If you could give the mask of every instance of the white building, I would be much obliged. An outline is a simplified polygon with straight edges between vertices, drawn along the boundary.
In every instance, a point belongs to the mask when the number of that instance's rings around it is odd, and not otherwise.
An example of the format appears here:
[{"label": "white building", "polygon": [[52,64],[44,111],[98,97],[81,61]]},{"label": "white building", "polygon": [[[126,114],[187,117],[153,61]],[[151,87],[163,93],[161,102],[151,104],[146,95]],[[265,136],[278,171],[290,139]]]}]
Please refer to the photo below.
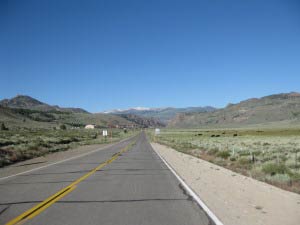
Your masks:
[{"label": "white building", "polygon": [[95,125],[90,124],[88,125],[87,126],[86,124],[85,129],[95,129]]}]

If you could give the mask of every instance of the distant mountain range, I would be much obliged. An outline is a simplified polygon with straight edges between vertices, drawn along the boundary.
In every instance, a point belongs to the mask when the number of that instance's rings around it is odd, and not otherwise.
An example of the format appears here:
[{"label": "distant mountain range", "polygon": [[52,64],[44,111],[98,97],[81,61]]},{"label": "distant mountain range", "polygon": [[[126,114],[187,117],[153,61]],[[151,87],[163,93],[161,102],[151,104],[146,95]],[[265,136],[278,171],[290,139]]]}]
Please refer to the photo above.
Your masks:
[{"label": "distant mountain range", "polygon": [[114,116],[119,116],[123,118],[136,124],[138,124],[143,127],[163,127],[167,125],[164,123],[159,119],[152,117],[145,117],[132,114],[119,114]]},{"label": "distant mountain range", "polygon": [[127,114],[118,115],[99,113],[90,113],[83,109],[79,108],[65,108],[57,106],[52,106],[42,102],[29,96],[19,95],[13,98],[0,101],[0,123],[4,122],[8,127],[15,128],[52,128],[60,124],[65,124],[74,127],[82,127],[88,124],[93,124],[99,127],[137,127],[141,128],[154,127],[166,126],[157,119],[140,117],[135,115],[125,115]]},{"label": "distant mountain range", "polygon": [[248,125],[256,125],[254,124],[269,125],[284,124],[291,125],[300,124],[300,93],[294,92],[286,93],[271,95],[260,98],[254,98],[246,100],[236,104],[229,104],[227,107],[210,112],[199,112],[179,114],[170,121],[168,125],[169,127],[184,128],[219,127],[236,127]]},{"label": "distant mountain range", "polygon": [[119,115],[120,114],[131,114],[143,117],[154,118],[155,118],[163,122],[163,123],[167,123],[178,114],[182,113],[186,113],[207,112],[212,112],[216,110],[216,108],[209,106],[205,106],[207,107],[197,107],[177,108],[172,107],[156,108],[151,108],[139,107],[121,110],[121,109],[106,111],[103,113]]},{"label": "distant mountain range", "polygon": [[139,107],[122,110],[117,110],[107,111],[103,113],[90,113],[83,109],[79,108],[65,108],[57,106],[52,106],[28,96],[19,95],[11,99],[5,99],[0,102],[0,122],[4,122],[10,126],[17,127],[21,126],[28,127],[49,127],[64,123],[71,126],[83,126],[87,124],[94,124],[100,127],[116,126],[121,127],[161,127],[166,126],[172,128],[204,128],[237,127],[265,125],[270,126],[295,125],[300,124],[300,93],[294,92],[288,93],[276,94],[259,98],[252,98],[236,104],[229,104],[224,108],[217,109],[209,106],[205,107],[198,107],[176,108],[172,107],[160,108],[151,108]]}]

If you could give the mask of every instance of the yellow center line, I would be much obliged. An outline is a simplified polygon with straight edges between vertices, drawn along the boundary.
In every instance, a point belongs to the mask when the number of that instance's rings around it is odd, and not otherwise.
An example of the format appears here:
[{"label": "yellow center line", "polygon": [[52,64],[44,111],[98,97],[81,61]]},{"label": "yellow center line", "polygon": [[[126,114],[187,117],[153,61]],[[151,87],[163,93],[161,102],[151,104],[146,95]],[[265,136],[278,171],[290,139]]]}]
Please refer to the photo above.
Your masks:
[{"label": "yellow center line", "polygon": [[79,178],[72,183],[66,187],[60,190],[46,199],[40,203],[31,208],[15,218],[5,224],[8,225],[22,224],[28,220],[33,218],[37,215],[39,214],[53,204],[71,192],[75,189],[77,184],[78,184],[89,177],[97,171],[109,164],[119,157],[120,155],[126,151],[131,147],[133,143],[131,143],[120,151],[114,155],[109,159],[99,165],[83,176]]}]

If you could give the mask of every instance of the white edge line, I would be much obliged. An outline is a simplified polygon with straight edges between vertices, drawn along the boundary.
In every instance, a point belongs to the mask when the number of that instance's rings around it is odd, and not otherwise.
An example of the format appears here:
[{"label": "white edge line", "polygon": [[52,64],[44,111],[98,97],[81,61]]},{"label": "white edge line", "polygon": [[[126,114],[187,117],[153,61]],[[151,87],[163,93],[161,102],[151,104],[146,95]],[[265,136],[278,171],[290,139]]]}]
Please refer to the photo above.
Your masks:
[{"label": "white edge line", "polygon": [[224,225],[217,217],[200,198],[183,180],[176,172],[167,162],[155,149],[154,151],[166,165],[180,182],[187,191],[193,198],[201,207],[213,221],[216,225]]},{"label": "white edge line", "polygon": [[48,167],[61,163],[71,160],[79,158],[96,152],[120,143],[124,142],[128,140],[133,137],[129,137],[129,138],[122,140],[116,143],[113,143],[109,145],[101,147],[93,151],[89,152],[69,158],[59,161],[52,163],[39,167],[22,172],[15,174],[0,178],[0,181],[17,176],[25,174],[42,169]]}]

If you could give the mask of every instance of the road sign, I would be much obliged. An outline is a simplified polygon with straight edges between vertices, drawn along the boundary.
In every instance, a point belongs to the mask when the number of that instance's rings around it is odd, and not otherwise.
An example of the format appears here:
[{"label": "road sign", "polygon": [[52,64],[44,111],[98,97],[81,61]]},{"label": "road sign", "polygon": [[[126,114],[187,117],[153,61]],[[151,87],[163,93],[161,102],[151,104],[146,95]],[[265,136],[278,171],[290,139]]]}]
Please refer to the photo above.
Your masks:
[{"label": "road sign", "polygon": [[108,134],[107,130],[103,130],[103,135],[104,137],[108,136]]},{"label": "road sign", "polygon": [[160,130],[161,129],[157,128],[155,130],[155,135],[159,135],[160,134]]}]

